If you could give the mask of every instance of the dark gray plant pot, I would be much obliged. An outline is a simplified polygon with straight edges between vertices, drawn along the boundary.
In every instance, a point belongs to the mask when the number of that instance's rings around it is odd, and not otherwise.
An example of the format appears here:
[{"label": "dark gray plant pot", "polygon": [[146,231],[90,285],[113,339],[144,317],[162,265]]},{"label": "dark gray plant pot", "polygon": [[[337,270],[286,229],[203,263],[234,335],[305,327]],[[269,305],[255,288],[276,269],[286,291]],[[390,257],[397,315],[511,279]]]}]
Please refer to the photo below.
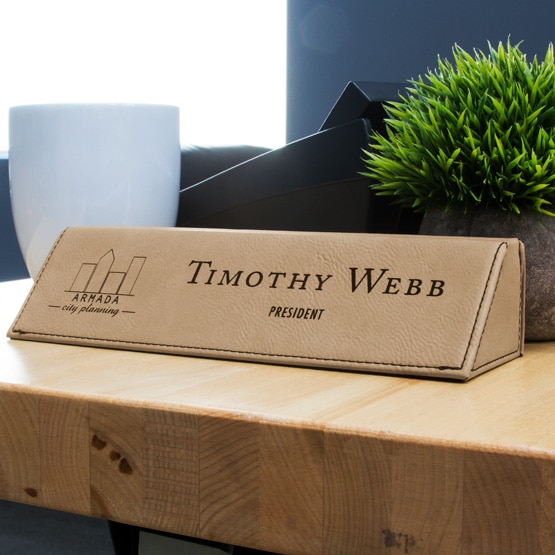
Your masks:
[{"label": "dark gray plant pot", "polygon": [[555,218],[533,213],[528,213],[521,216],[489,210],[477,210],[468,214],[452,211],[445,213],[439,209],[430,209],[424,217],[420,229],[420,234],[431,235],[490,237],[508,238],[517,237],[524,243],[526,258],[526,296],[525,319],[525,341],[542,341],[555,340]]}]

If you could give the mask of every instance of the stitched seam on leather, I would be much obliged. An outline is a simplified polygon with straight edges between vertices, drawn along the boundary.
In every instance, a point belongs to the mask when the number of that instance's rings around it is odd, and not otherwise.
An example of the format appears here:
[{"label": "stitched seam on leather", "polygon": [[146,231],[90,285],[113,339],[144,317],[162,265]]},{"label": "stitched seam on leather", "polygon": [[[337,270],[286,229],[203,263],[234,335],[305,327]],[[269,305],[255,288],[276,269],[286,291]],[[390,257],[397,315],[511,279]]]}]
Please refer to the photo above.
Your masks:
[{"label": "stitched seam on leather", "polygon": [[525,260],[523,257],[524,252],[522,247],[519,243],[519,262],[521,273],[520,301],[519,304],[519,350],[523,349],[522,348],[523,337],[524,331],[523,326],[524,320],[524,316],[523,312],[524,308],[524,304],[525,282],[526,284],[525,276],[523,271],[526,265]]},{"label": "stitched seam on leather", "polygon": [[[520,351],[520,347],[519,347],[514,350],[498,357],[485,362],[479,366],[471,369],[471,372],[476,372],[486,366],[499,361]],[[487,324],[499,285],[499,279],[496,284],[491,303],[489,308],[488,313],[476,351],[478,353]],[[522,304],[523,299],[522,290],[522,286],[521,288],[519,298],[519,318],[518,341],[518,345],[520,346],[522,333]],[[521,268],[523,263],[520,249],[519,247],[518,254]],[[505,243],[501,243],[507,245],[506,241]]]},{"label": "stitched seam on leather", "polygon": [[441,370],[459,370],[462,368],[457,366],[421,365],[371,361],[361,360],[355,360],[324,357],[317,357],[287,354],[267,353],[252,351],[247,351],[228,349],[219,349],[211,347],[197,347],[188,345],[184,345],[157,343],[137,342],[126,340],[117,340],[58,334],[50,334],[35,332],[26,332],[14,329],[14,331],[23,335],[28,333],[33,336],[40,337],[62,338],[78,340],[95,341],[101,344],[107,344],[112,343],[120,345],[136,345],[157,347],[172,348],[195,351],[203,351],[213,353],[232,353],[240,355],[249,355],[262,356],[270,358],[274,357],[283,359],[296,360],[308,360],[338,362],[366,365],[370,364],[384,366],[414,368],[435,368]]},{"label": "stitched seam on leather", "polygon": [[[491,262],[489,274],[483,292],[481,300],[475,315],[474,324],[468,340],[467,347],[463,360],[463,365],[467,358],[472,338],[473,338],[476,327],[478,321],[478,317],[481,311],[490,282],[492,278],[494,265],[499,256],[502,246],[508,246],[507,242],[501,242],[498,246],[495,254]],[[499,280],[497,280],[492,298],[486,319],[480,335],[480,339],[476,348],[476,353],[477,353],[486,328],[487,322],[497,287],[499,283]],[[474,369],[470,370],[474,372]]]},{"label": "stitched seam on leather", "polygon": [[[56,249],[62,237],[66,232],[68,228],[65,228],[58,237],[56,241],[50,251],[37,277],[33,283],[33,285],[21,309],[19,314],[22,315],[26,307],[32,296],[33,288],[34,290],[35,285],[48,264],[53,253]],[[19,316],[13,324],[14,331],[19,331],[16,328],[17,323],[19,320]]]},{"label": "stitched seam on leather", "polygon": [[514,350],[501,356],[491,360],[483,364],[478,367],[472,369],[471,371],[474,372],[486,366],[497,362],[507,358],[508,357],[513,357],[514,354],[519,352],[521,350],[518,348]]}]

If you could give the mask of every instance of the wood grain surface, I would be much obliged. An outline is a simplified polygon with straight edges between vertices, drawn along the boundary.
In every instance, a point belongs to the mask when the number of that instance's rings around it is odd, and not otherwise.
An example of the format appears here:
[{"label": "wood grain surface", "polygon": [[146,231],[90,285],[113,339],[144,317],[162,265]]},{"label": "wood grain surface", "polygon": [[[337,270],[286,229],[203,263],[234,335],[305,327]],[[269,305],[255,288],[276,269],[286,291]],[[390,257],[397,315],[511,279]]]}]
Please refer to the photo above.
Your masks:
[{"label": "wood grain surface", "polygon": [[[287,554],[528,554],[551,555],[555,550],[555,343],[527,344],[524,356],[466,383],[359,374],[9,340],[0,340],[0,498]],[[0,283],[1,325],[7,331],[30,285],[27,281]]]}]

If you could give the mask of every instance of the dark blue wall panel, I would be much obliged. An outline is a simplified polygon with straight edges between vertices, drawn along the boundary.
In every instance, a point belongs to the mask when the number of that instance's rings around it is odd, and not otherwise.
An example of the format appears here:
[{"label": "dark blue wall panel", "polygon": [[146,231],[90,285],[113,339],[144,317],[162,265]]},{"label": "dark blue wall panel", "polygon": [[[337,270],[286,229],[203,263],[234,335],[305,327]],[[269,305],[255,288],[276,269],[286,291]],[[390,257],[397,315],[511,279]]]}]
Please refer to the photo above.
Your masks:
[{"label": "dark blue wall panel", "polygon": [[437,56],[449,57],[453,43],[457,43],[465,49],[486,49],[488,40],[495,45],[500,41],[505,42],[510,34],[513,44],[523,40],[522,49],[531,57],[535,54],[544,57],[549,42],[555,41],[555,2],[545,0],[413,0],[288,0],[287,137],[289,142],[317,131],[348,81],[380,81],[401,82],[424,73],[428,68],[436,65]]},{"label": "dark blue wall panel", "polygon": [[6,153],[0,153],[0,281],[28,277],[28,273],[20,251],[14,227],[10,201],[9,184],[8,158]]}]

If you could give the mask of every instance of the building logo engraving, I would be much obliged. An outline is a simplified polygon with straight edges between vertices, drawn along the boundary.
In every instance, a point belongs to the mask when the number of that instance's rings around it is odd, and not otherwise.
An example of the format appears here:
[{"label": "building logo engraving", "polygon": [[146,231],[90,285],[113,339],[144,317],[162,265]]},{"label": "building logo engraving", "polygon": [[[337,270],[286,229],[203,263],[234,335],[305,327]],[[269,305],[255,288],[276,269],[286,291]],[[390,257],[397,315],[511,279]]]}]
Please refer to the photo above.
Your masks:
[{"label": "building logo engraving", "polygon": [[83,263],[78,271],[68,292],[113,295],[123,295],[130,296],[146,261],[146,257],[142,257],[134,256],[126,271],[112,271],[112,267],[115,261],[115,256],[113,250],[111,249],[95,263]]},{"label": "building logo engraving", "polygon": [[112,269],[115,262],[114,250],[110,249],[94,263],[86,262],[81,264],[74,277],[71,286],[64,292],[70,296],[65,304],[49,304],[50,308],[57,309],[68,315],[78,315],[93,314],[114,317],[123,314],[134,314],[135,310],[130,310],[128,304],[124,299],[134,296],[133,291],[145,264],[147,257],[139,256],[134,256],[126,270],[122,271]]}]

